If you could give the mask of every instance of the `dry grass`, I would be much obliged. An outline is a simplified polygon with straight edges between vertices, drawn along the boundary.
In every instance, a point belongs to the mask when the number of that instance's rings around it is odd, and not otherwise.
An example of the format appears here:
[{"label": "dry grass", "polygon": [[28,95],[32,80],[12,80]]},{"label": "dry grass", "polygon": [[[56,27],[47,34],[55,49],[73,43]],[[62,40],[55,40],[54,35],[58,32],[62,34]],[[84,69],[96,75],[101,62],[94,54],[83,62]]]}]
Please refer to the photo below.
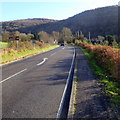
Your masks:
[{"label": "dry grass", "polygon": [[19,45],[18,49],[16,49],[16,45],[15,41],[11,46],[10,44],[8,48],[3,48],[1,52],[1,59],[2,57],[1,64],[2,64],[17,60],[33,55],[47,51],[55,48],[59,46],[56,45],[52,46],[49,44],[42,44],[38,42],[39,43],[35,44],[35,48],[34,46],[31,42],[25,41],[27,42],[20,42]]}]

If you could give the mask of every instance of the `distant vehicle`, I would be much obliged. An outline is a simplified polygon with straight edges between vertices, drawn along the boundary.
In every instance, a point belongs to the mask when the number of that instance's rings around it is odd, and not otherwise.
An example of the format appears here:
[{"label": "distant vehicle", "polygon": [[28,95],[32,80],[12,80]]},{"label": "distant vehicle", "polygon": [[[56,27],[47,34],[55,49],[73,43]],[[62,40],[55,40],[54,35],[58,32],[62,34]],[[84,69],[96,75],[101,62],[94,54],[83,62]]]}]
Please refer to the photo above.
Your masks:
[{"label": "distant vehicle", "polygon": [[64,46],[64,42],[63,44],[62,42],[60,46]]}]

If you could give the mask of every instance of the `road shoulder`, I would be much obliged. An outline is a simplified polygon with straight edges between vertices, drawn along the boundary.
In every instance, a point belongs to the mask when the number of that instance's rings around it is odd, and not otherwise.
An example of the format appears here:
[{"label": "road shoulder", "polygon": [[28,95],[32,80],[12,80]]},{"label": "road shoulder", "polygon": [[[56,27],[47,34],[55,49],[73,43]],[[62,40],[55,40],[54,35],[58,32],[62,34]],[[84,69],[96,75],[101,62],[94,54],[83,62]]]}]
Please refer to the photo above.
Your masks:
[{"label": "road shoulder", "polygon": [[77,63],[77,79],[78,77],[76,88],[76,93],[73,94],[76,94],[76,99],[74,103],[74,118],[105,118],[103,119],[110,118],[114,119],[116,118],[109,106],[108,103],[109,103],[107,98],[102,94],[101,93],[101,88],[98,84],[96,79],[92,72],[92,71],[89,66],[88,61],[86,57],[81,50],[77,48],[76,50],[77,56],[76,55]]}]

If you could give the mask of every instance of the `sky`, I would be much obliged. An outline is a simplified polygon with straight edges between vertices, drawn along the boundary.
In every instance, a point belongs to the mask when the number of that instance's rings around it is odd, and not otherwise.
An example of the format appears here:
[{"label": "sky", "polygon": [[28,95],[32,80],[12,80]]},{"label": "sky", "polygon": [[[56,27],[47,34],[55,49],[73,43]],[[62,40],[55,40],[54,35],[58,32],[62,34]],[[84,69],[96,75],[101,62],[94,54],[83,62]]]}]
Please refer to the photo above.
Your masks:
[{"label": "sky", "polygon": [[0,21],[4,21],[17,20],[21,19],[36,18],[45,18],[59,20],[67,19],[69,17],[73,16],[86,10],[94,9],[100,7],[115,5],[118,5],[119,0],[33,0],[0,0]]}]

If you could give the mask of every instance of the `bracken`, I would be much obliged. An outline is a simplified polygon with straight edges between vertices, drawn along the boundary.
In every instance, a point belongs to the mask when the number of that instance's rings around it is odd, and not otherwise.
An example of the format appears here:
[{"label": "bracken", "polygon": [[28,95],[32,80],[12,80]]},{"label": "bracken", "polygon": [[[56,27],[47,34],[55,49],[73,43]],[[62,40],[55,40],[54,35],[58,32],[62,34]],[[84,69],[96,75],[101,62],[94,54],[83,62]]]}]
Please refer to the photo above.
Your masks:
[{"label": "bracken", "polygon": [[105,72],[114,78],[119,79],[120,79],[120,51],[119,49],[115,49],[109,46],[96,45],[92,45],[86,44],[82,42],[81,42],[77,45],[79,45],[88,51],[88,52],[92,52],[94,56],[94,57],[97,61],[99,65],[103,68]]}]

